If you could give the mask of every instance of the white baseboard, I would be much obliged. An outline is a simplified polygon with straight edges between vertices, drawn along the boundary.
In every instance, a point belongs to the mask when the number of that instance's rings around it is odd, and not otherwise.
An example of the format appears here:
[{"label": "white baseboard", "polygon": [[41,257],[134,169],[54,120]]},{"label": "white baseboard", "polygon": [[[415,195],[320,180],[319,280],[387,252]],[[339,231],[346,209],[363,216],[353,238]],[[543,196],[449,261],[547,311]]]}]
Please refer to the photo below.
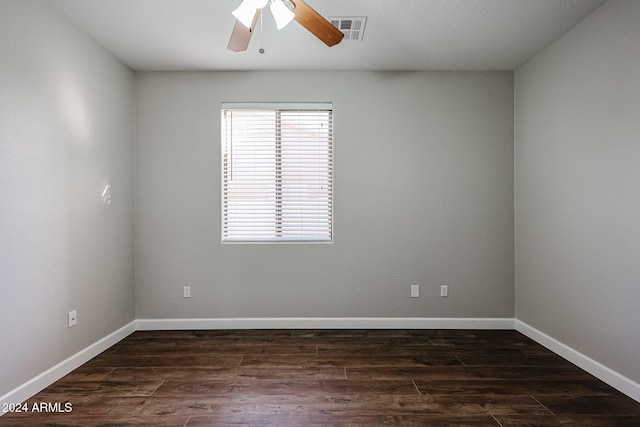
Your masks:
[{"label": "white baseboard", "polygon": [[557,354],[566,359],[637,401],[640,402],[640,384],[633,381],[523,322],[512,318],[216,318],[218,319],[138,319],[126,325],[63,361],[8,393],[0,397],[0,404],[23,402],[137,330],[179,330],[202,329],[498,329],[517,330]]},{"label": "white baseboard", "polygon": [[568,346],[548,335],[519,320],[514,319],[515,329],[530,338],[562,357],[608,384],[640,403],[640,384],[639,384],[615,371]]},{"label": "white baseboard", "polygon": [[179,330],[202,329],[509,329],[514,330],[514,319],[510,318],[203,318],[199,319],[140,319],[136,321],[138,330]]},{"label": "white baseboard", "polygon": [[[75,354],[4,395],[0,397],[0,406],[6,403],[16,403],[23,402],[66,375],[128,336],[135,331],[135,320],[126,325]],[[0,410],[0,416],[3,414]]]}]

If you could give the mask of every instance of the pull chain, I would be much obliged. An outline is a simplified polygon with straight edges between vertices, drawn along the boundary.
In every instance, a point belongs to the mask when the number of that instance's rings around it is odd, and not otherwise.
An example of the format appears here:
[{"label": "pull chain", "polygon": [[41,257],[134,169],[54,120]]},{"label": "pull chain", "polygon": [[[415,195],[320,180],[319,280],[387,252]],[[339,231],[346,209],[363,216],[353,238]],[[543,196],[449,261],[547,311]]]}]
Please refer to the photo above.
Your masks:
[{"label": "pull chain", "polygon": [[265,51],[263,47],[263,14],[261,11],[260,16],[260,47],[259,52],[260,54],[264,54]]}]

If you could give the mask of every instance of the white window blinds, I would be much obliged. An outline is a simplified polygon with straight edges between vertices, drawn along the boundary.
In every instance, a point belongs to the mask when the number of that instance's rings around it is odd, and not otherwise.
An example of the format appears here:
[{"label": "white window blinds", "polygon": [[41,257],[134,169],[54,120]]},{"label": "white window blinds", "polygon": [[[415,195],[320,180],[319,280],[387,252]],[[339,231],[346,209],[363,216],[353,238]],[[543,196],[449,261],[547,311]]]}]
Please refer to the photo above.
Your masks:
[{"label": "white window blinds", "polygon": [[296,105],[282,104],[260,105],[223,104],[222,113],[222,242],[332,241],[332,225],[333,129],[331,104]]}]

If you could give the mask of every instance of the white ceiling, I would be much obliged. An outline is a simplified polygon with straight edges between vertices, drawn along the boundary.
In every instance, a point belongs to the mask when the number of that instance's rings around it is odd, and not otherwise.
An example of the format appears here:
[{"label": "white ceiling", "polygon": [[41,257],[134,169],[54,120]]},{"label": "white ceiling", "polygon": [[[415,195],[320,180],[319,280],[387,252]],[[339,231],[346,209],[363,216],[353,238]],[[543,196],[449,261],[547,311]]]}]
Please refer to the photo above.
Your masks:
[{"label": "white ceiling", "polygon": [[[230,52],[226,48],[235,20],[231,13],[242,0],[50,0],[66,15],[102,45],[134,70],[265,70],[284,69],[343,70],[510,70],[516,68],[562,35],[604,3],[607,0],[305,0],[323,16],[368,16],[363,41],[346,40],[330,49],[294,21],[281,31],[277,31],[269,11],[265,9],[262,33],[257,29],[246,52]],[[265,50],[264,55],[257,52],[261,45]]]}]

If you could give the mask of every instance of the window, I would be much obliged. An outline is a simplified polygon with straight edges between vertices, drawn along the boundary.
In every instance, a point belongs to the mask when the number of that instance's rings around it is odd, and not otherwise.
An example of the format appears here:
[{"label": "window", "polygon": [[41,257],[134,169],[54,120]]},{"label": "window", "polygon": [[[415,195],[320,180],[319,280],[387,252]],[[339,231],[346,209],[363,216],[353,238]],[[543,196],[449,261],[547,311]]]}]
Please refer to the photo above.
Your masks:
[{"label": "window", "polygon": [[313,242],[332,241],[333,121],[332,123],[332,104],[222,104],[222,242]]}]

